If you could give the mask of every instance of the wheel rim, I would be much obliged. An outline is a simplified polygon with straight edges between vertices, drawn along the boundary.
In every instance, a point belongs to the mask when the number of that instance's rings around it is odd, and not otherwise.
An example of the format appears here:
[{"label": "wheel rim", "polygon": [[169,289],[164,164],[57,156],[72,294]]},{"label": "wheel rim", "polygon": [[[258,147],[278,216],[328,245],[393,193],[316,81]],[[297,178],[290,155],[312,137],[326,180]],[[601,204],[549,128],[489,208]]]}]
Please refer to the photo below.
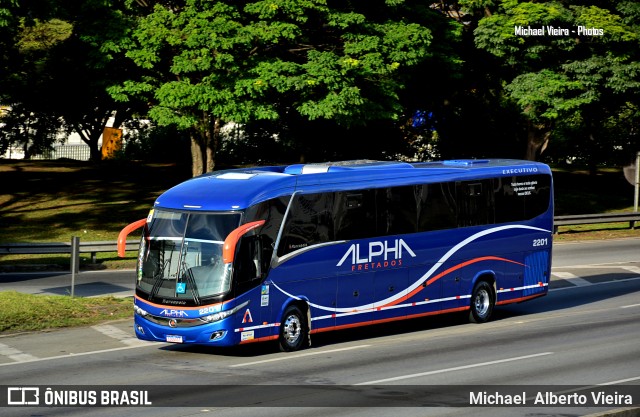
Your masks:
[{"label": "wheel rim", "polygon": [[477,293],[474,302],[476,314],[481,317],[485,317],[488,313],[491,305],[489,293],[486,289],[480,289]]},{"label": "wheel rim", "polygon": [[301,322],[299,317],[295,315],[291,315],[286,318],[283,328],[283,336],[287,344],[291,345],[295,345],[300,336],[301,332]]}]

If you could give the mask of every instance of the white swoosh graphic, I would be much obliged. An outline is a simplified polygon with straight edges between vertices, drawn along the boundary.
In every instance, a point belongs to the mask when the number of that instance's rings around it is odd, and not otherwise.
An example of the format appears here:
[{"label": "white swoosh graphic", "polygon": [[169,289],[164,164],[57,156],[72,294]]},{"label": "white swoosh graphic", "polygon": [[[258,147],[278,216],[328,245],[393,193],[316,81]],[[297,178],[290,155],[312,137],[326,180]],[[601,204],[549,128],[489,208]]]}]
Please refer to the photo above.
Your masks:
[{"label": "white swoosh graphic", "polygon": [[[420,278],[407,288],[383,300],[355,307],[342,308],[323,306],[309,302],[307,303],[313,307],[321,310],[339,313],[355,312],[371,310],[378,307],[383,306],[396,300],[411,292],[427,280],[454,254],[462,248],[472,242],[484,236],[505,230],[514,229],[525,229],[546,232],[552,232],[549,230],[530,226],[520,225],[504,225],[481,231],[465,239],[453,247],[446,253]],[[274,287],[287,296],[300,301],[300,297],[295,296],[285,291],[276,284],[271,283]]]}]

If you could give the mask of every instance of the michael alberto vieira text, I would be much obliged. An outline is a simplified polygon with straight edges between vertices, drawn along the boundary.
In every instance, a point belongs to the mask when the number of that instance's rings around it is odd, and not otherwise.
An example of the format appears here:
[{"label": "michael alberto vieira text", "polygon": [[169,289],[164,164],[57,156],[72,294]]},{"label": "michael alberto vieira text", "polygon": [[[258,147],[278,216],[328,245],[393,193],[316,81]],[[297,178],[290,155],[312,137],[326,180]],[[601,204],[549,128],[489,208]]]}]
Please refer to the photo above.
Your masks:
[{"label": "michael alberto vieira text", "polygon": [[558,394],[551,392],[537,392],[535,396],[529,395],[524,391],[520,394],[502,394],[498,392],[492,393],[483,392],[470,392],[470,405],[488,405],[492,406],[499,405],[530,405],[553,406],[559,405],[618,406],[635,405],[631,394],[608,393],[603,391],[592,391],[585,394],[574,393]]}]

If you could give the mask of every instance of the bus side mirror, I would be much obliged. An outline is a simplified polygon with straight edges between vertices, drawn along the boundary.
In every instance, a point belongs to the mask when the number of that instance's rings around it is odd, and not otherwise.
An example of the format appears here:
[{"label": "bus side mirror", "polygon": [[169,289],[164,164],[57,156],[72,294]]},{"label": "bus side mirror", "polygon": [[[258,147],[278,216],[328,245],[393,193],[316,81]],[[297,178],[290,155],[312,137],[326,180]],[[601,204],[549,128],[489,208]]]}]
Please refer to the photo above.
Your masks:
[{"label": "bus side mirror", "polygon": [[233,263],[236,251],[236,247],[241,237],[250,231],[265,224],[265,220],[259,220],[242,225],[231,232],[224,241],[222,258],[224,263],[227,264]]},{"label": "bus side mirror", "polygon": [[117,242],[117,250],[118,256],[122,258],[125,257],[126,247],[126,240],[128,235],[135,230],[145,225],[147,221],[147,218],[144,218],[130,224],[123,228],[119,234]]}]

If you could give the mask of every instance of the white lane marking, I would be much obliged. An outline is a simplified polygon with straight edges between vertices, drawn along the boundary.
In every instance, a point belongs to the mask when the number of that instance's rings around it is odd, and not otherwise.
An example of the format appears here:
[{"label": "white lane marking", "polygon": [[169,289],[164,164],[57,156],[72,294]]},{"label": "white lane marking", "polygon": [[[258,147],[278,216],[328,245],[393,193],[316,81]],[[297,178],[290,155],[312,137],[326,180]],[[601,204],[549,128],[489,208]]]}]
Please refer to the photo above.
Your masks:
[{"label": "white lane marking", "polygon": [[[601,383],[587,386],[583,386],[571,389],[556,392],[555,394],[559,395],[588,390],[592,390],[602,386],[618,385],[624,383],[633,381],[640,380],[640,376],[638,377],[634,377],[620,380]],[[535,397],[531,397],[532,401]]]},{"label": "white lane marking", "polygon": [[[618,280],[615,280],[602,282],[592,283],[588,284],[591,286],[605,285],[609,284],[622,283],[635,281],[640,280],[640,277],[636,277],[632,278]],[[555,288],[549,290],[549,292],[566,290],[580,288],[582,288],[578,286],[571,286],[567,287]]]},{"label": "white lane marking", "polygon": [[571,283],[576,286],[587,286],[592,284],[588,281],[582,278],[581,278],[574,274],[569,272],[552,272],[552,275]]},{"label": "white lane marking", "polygon": [[92,326],[92,330],[93,329],[107,336],[118,340],[128,345],[137,345],[145,342],[140,340],[128,333],[112,325],[104,324],[106,325],[100,325]]},{"label": "white lane marking", "polygon": [[640,376],[636,377],[634,377],[620,380],[602,383],[598,384],[599,386],[610,385],[615,385],[624,383],[632,381],[640,380]]},{"label": "white lane marking", "polygon": [[241,367],[259,364],[269,363],[278,361],[294,359],[304,357],[319,355],[328,353],[332,353],[352,350],[356,349],[360,349],[369,347],[372,345],[359,345],[357,346],[328,350],[309,352],[301,354],[295,355],[285,355],[280,357],[258,361],[251,362],[232,365],[229,367]]},{"label": "white lane marking", "polygon": [[576,278],[566,279],[567,282],[571,283],[576,286],[589,286],[593,284],[587,280],[584,279],[579,277],[574,277]]},{"label": "white lane marking", "polygon": [[17,362],[0,364],[0,367],[6,366],[17,365],[28,363],[41,362],[45,361],[69,358],[74,358],[80,356],[96,355],[97,354],[106,353],[151,346],[159,347],[172,345],[168,343],[144,342],[144,344],[107,349],[102,350],[92,351],[77,353],[72,353],[64,355],[55,356],[43,358],[37,358],[21,362]]},{"label": "white lane marking", "polygon": [[640,274],[640,267],[630,266],[621,266],[620,268],[628,271],[633,273]]},{"label": "white lane marking", "polygon": [[534,354],[511,358],[503,359],[492,361],[461,366],[413,374],[406,375],[378,380],[363,382],[354,385],[368,385],[391,382],[402,380],[450,372],[469,369],[479,367],[522,360],[544,356],[553,354],[553,352],[544,352],[542,353]]},{"label": "white lane marking", "polygon": [[17,362],[25,362],[33,360],[38,358],[37,357],[23,352],[19,350],[4,344],[0,343],[0,355],[5,356]]},{"label": "white lane marking", "polygon": [[585,264],[581,264],[561,266],[554,265],[552,269],[592,269],[615,268],[625,268],[627,264],[632,263],[629,261],[625,261],[623,262],[603,263]]},{"label": "white lane marking", "polygon": [[552,272],[552,275],[562,279],[566,279],[577,278],[577,275],[574,274],[569,272]]},{"label": "white lane marking", "polygon": [[631,305],[622,306],[619,308],[625,309],[627,308],[640,307],[640,304],[633,304]]}]

